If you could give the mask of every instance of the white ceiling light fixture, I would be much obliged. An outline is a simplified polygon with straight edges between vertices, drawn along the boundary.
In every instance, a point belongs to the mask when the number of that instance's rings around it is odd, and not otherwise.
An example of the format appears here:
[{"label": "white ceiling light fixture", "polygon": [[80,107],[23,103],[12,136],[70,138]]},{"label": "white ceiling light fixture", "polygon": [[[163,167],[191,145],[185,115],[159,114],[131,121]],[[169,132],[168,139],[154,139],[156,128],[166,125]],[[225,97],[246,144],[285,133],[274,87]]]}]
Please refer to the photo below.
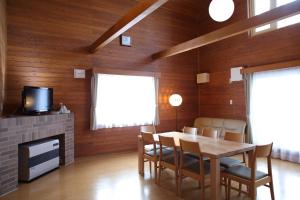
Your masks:
[{"label": "white ceiling light fixture", "polygon": [[233,0],[212,0],[209,6],[209,11],[210,17],[214,20],[218,22],[222,22],[225,21],[231,17],[234,11],[234,4]]}]

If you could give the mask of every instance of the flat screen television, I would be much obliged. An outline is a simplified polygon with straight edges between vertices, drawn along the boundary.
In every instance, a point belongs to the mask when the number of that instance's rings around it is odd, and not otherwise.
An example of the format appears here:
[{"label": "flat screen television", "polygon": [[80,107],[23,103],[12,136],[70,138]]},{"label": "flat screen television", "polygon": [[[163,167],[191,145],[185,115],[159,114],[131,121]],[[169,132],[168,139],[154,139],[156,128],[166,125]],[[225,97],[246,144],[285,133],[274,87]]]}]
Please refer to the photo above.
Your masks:
[{"label": "flat screen television", "polygon": [[53,90],[52,88],[40,87],[24,86],[22,94],[22,107],[23,113],[28,114],[40,113],[47,112],[51,111],[53,106]]}]

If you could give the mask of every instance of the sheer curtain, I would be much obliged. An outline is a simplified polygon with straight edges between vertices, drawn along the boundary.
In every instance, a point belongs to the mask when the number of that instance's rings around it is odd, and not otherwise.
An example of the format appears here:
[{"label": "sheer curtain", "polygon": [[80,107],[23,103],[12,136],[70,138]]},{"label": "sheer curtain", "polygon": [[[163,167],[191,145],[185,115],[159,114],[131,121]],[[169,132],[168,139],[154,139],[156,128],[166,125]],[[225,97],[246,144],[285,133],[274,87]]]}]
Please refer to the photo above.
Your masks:
[{"label": "sheer curtain", "polygon": [[265,143],[273,141],[273,157],[300,163],[300,147],[299,143],[300,139],[300,131],[299,127],[300,117],[300,68],[298,67],[279,70],[254,73],[253,76],[252,87],[250,95],[250,119],[252,130],[253,142],[256,144]]},{"label": "sheer curtain", "polygon": [[153,77],[143,76],[112,75],[112,74],[95,74],[92,80],[92,95],[91,126],[92,130],[103,128],[134,126],[149,124],[159,124],[157,98],[158,100],[158,79]]}]

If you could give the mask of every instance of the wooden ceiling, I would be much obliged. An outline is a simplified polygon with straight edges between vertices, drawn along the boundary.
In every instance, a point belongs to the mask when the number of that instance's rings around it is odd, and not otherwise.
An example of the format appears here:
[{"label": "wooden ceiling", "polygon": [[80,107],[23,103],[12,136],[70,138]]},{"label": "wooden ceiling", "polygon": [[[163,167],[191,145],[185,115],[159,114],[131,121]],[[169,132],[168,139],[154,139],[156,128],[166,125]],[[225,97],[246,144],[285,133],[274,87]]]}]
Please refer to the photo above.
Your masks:
[{"label": "wooden ceiling", "polygon": [[167,57],[172,56],[204,46],[218,41],[244,33],[255,27],[275,21],[294,14],[299,13],[300,9],[300,1],[295,1],[295,2],[279,7],[267,12],[263,13],[263,14],[239,21],[217,30],[182,43],[177,45],[170,48],[154,54],[152,56],[153,59],[158,59]]},{"label": "wooden ceiling", "polygon": [[140,21],[149,15],[169,0],[145,0],[140,2],[137,5],[131,9],[119,20],[109,29],[96,40],[89,48],[90,52],[94,53],[97,49],[105,46],[120,35]]},{"label": "wooden ceiling", "polygon": [[[282,6],[273,10],[251,18],[236,22],[220,29],[204,35],[198,37],[174,46],[168,49],[159,52],[152,55],[152,58],[155,59],[163,58],[171,56],[201,47],[221,40],[244,33],[255,27],[274,21],[299,12],[300,8],[300,2],[296,1],[287,5]],[[131,27],[150,14],[161,6],[169,0],[145,0],[139,2],[138,5],[129,11],[114,25],[99,38],[90,46],[90,52],[95,52],[97,48],[103,47],[116,38]],[[201,4],[197,1],[192,2],[192,6],[200,11],[198,15],[193,18],[197,20],[200,18],[202,12],[206,12],[210,1],[208,0]],[[186,14],[190,11],[185,10]]]}]

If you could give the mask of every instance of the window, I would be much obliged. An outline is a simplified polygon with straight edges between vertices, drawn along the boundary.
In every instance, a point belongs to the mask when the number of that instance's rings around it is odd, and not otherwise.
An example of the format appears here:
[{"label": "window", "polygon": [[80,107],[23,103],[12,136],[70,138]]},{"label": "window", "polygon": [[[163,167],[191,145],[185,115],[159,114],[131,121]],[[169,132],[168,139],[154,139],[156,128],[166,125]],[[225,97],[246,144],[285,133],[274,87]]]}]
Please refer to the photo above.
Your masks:
[{"label": "window", "polygon": [[300,88],[300,68],[298,67],[286,69],[254,73],[253,76],[252,85],[250,93],[250,119],[252,130],[253,142],[256,144],[264,144],[273,141],[273,157],[300,163],[300,150],[299,139],[300,141],[299,126],[300,100],[299,86]]},{"label": "window", "polygon": [[158,120],[157,105],[157,79],[149,76],[134,76],[122,75],[100,74],[94,74],[92,81],[92,122],[91,126],[93,130],[101,128],[123,127],[130,126],[135,126],[149,124],[156,124]]},{"label": "window", "polygon": [[[251,0],[251,6],[250,8],[251,16],[255,16],[263,13],[275,8],[292,2],[297,0]],[[276,21],[272,23],[257,27],[251,31],[252,35],[254,35],[262,33],[281,28],[298,23],[300,22],[300,14],[296,14],[296,15],[291,16],[281,20]]]}]

